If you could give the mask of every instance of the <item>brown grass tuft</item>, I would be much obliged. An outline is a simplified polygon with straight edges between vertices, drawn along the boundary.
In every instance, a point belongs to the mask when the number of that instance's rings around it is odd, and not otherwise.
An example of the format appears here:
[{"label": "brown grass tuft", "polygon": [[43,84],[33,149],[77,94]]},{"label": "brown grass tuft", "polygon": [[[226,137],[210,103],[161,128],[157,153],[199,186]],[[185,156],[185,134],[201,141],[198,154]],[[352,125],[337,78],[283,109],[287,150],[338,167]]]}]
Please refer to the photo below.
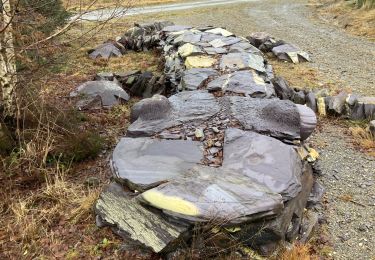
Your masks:
[{"label": "brown grass tuft", "polygon": [[311,255],[310,250],[310,245],[294,244],[292,248],[289,250],[285,250],[281,255],[279,259],[282,260],[312,260],[319,259],[316,257]]}]

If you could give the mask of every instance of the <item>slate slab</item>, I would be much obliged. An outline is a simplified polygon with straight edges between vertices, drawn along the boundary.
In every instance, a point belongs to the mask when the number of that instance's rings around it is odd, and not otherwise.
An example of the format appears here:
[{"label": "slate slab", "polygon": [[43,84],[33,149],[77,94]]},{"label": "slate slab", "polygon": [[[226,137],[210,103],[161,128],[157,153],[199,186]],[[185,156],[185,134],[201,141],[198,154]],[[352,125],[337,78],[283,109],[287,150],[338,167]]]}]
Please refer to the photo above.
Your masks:
[{"label": "slate slab", "polygon": [[127,240],[130,239],[150,249],[155,253],[172,251],[177,245],[176,243],[182,235],[187,229],[186,227],[167,222],[163,217],[146,209],[140,204],[136,198],[132,198],[124,192],[122,186],[116,183],[111,183],[108,188],[102,192],[95,206],[95,211],[97,215],[104,224],[112,227],[115,232]]},{"label": "slate slab", "polygon": [[200,146],[200,142],[184,140],[162,140],[147,138],[122,138],[114,150],[112,158],[112,167],[116,177],[126,182],[130,188],[141,191],[149,189],[178,176],[198,163],[203,159],[203,152]]},{"label": "slate slab", "polygon": [[240,94],[247,96],[259,98],[267,98],[272,96],[275,92],[271,84],[266,84],[264,80],[254,71],[238,71],[229,74],[225,74],[214,80],[210,82],[207,86],[207,90],[212,91],[216,91],[220,90],[226,92],[230,92]]},{"label": "slate slab", "polygon": [[170,109],[167,109],[160,112],[156,112],[159,104],[150,102],[148,106],[142,107],[137,112],[139,116],[136,121],[129,126],[127,132],[129,136],[137,137],[140,136],[151,136],[167,128],[191,122],[202,122],[210,118],[219,112],[221,108],[218,102],[212,94],[202,90],[190,91],[181,92],[170,97],[167,102],[170,104]]},{"label": "slate slab", "polygon": [[263,134],[269,135],[273,137],[290,140],[300,139],[300,115],[295,104],[290,101],[275,99],[261,99],[245,97],[232,96],[226,98],[229,100],[231,113],[243,126],[247,130],[251,130]]},{"label": "slate slab", "polygon": [[89,56],[91,59],[95,59],[99,58],[108,59],[112,57],[117,57],[122,56],[122,52],[121,50],[122,48],[117,44],[111,42],[107,42],[107,43],[102,44],[97,47],[89,52]]},{"label": "slate slab", "polygon": [[286,61],[290,61],[294,63],[297,63],[306,61],[310,61],[310,58],[307,52],[301,50],[295,46],[294,46],[290,44],[282,44],[284,45],[280,45],[273,48],[272,51],[278,58],[278,59]]},{"label": "slate slab", "polygon": [[230,128],[225,131],[224,152],[224,156],[223,167],[234,170],[244,174],[254,181],[265,186],[275,193],[281,194],[285,202],[297,196],[301,189],[301,183],[302,165],[301,160],[297,153],[292,146],[287,145],[273,138],[258,134],[254,132],[243,131],[239,129]]},{"label": "slate slab", "polygon": [[217,76],[219,73],[215,70],[211,68],[194,68],[183,72],[183,75],[181,81],[181,85],[182,89],[192,91],[192,90],[196,90],[201,87],[203,82],[204,82],[210,77]]},{"label": "slate slab", "polygon": [[300,132],[301,140],[305,140],[312,134],[316,127],[317,123],[317,118],[315,112],[307,106],[296,104],[296,106],[300,115],[300,120],[301,124],[300,125]]},{"label": "slate slab", "polygon": [[89,81],[82,84],[75,90],[70,93],[70,97],[75,97],[80,98],[76,106],[80,109],[89,109],[93,108],[93,103],[97,103],[104,108],[110,108],[113,106],[120,104],[129,100],[129,95],[114,81],[99,80],[101,81]]},{"label": "slate slab", "polygon": [[239,223],[267,216],[272,216],[280,212],[283,207],[281,196],[272,192],[264,186],[253,182],[246,176],[224,168],[217,168],[202,166],[196,166],[181,176],[174,179],[169,182],[147,191],[141,194],[141,198],[147,203],[162,210],[166,214],[183,220],[205,222],[215,219],[215,221],[222,221],[223,225],[231,223]]},{"label": "slate slab", "polygon": [[257,54],[242,52],[240,53],[229,53],[225,55],[222,56],[220,61],[220,65],[219,65],[221,70],[228,70],[233,71],[247,69],[252,69],[256,70],[260,72],[266,72],[265,68],[264,61],[263,57]]}]

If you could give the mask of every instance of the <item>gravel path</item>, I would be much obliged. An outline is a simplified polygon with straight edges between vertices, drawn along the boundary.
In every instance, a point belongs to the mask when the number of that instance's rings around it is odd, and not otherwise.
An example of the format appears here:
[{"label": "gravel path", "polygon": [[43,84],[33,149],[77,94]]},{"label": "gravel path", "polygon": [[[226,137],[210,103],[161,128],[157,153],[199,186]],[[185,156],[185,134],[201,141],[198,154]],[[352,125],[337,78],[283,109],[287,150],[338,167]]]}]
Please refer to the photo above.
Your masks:
[{"label": "gravel path", "polygon": [[[311,8],[306,5],[307,0],[264,0],[260,2],[235,4],[190,10],[140,17],[133,19],[152,20],[163,18],[182,24],[197,25],[205,25],[210,24],[224,27],[240,35],[246,36],[255,31],[266,31],[277,37],[295,44],[310,53],[313,59],[310,66],[318,69],[320,78],[326,81],[336,82],[343,86],[351,86],[355,92],[368,95],[375,95],[375,43],[350,35],[339,29],[316,19]],[[325,197],[327,204],[327,228],[334,242],[332,255],[333,259],[375,259],[375,160],[355,150],[349,142],[349,137],[345,136],[343,127],[325,121],[323,131],[317,132],[311,142],[319,146],[322,157],[322,166],[324,174],[320,179],[327,189]],[[344,200],[344,197],[351,197],[353,202]]]}]

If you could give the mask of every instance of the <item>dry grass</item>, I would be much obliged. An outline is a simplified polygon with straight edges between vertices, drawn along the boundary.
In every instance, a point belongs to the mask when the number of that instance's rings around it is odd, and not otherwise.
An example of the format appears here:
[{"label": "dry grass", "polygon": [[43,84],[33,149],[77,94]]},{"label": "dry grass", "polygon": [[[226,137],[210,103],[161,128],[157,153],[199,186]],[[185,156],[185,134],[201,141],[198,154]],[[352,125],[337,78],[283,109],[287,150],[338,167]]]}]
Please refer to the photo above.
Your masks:
[{"label": "dry grass", "polygon": [[311,255],[311,249],[309,245],[294,244],[290,250],[285,250],[278,259],[281,260],[314,260],[319,258]]},{"label": "dry grass", "polygon": [[356,8],[353,1],[347,1],[339,0],[341,1],[325,0],[311,0],[309,1],[315,4],[318,4],[319,8],[319,14],[330,22],[346,30],[354,35],[363,36],[375,42],[375,9]]},{"label": "dry grass", "polygon": [[375,157],[375,137],[371,135],[371,133],[366,129],[360,126],[354,126],[349,128],[349,132],[353,138],[353,141],[356,146],[363,151],[368,154]]},{"label": "dry grass", "polygon": [[274,58],[269,58],[270,61],[274,69],[275,75],[281,76],[285,78],[290,84],[293,88],[304,89],[319,89],[326,88],[332,91],[336,91],[337,87],[337,82],[322,82],[317,70],[313,68],[312,69],[308,63],[302,63],[296,64],[280,61]]}]

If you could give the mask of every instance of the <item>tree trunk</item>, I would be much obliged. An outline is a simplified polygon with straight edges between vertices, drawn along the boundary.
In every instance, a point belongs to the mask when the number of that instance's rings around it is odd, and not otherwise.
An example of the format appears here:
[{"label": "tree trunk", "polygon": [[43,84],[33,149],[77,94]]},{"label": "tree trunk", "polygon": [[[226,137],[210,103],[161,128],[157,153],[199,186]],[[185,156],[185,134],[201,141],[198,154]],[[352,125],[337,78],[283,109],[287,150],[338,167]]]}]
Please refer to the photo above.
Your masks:
[{"label": "tree trunk", "polygon": [[0,13],[0,90],[1,94],[0,101],[0,105],[2,102],[3,110],[3,116],[6,117],[14,118],[16,109],[15,100],[16,100],[15,96],[16,94],[15,89],[17,80],[16,75],[16,60],[14,47],[13,42],[12,17],[13,14],[11,10],[12,10],[10,0],[1,0]]}]

